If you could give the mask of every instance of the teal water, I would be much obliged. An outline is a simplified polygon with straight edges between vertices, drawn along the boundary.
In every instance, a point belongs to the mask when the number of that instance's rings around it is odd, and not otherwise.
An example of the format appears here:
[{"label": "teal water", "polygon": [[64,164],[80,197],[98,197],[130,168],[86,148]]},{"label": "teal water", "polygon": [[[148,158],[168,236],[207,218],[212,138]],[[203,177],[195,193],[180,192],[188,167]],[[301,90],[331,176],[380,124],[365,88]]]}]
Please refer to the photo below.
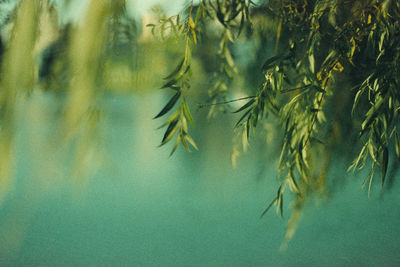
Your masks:
[{"label": "teal water", "polygon": [[[27,112],[22,115],[17,137],[16,184],[0,207],[0,266],[7,266],[389,266],[400,266],[399,244],[400,195],[396,186],[381,197],[379,186],[375,187],[369,200],[361,185],[365,173],[356,176],[348,174],[347,183],[337,188],[334,196],[328,201],[308,206],[286,251],[279,251],[287,220],[277,217],[272,211],[260,220],[260,214],[275,194],[277,186],[274,169],[276,160],[266,156],[259,144],[253,143],[248,153],[240,158],[236,170],[230,164],[231,133],[234,122],[228,114],[213,122],[201,121],[194,131],[201,151],[190,153],[180,150],[169,159],[169,147],[157,148],[163,132],[155,130],[161,122],[151,120],[164,100],[152,95],[130,97],[126,96],[109,96],[106,101],[104,118],[100,141],[104,149],[92,154],[92,164],[98,164],[97,171],[92,173],[83,190],[72,187],[66,158],[57,153],[59,148],[46,135],[54,125],[51,116],[37,121],[32,120],[38,107],[46,106],[57,111],[57,105],[51,97],[38,97],[28,103]],[[336,168],[332,170],[331,176],[342,175],[346,165],[338,160]],[[206,112],[192,111],[197,118],[205,117]],[[43,147],[56,147],[55,152],[47,152]]]}]

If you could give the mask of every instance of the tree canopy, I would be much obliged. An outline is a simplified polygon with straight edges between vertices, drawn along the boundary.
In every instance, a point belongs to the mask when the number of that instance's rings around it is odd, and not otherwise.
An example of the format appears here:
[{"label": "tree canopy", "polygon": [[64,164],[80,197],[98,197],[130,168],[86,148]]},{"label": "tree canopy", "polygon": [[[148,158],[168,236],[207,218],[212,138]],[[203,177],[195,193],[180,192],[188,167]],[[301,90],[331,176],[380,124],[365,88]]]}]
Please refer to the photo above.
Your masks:
[{"label": "tree canopy", "polygon": [[[285,241],[290,239],[306,202],[311,199],[324,197],[329,190],[327,172],[337,157],[348,159],[349,172],[367,168],[371,171],[364,183],[369,193],[374,183],[388,185],[397,169],[400,156],[399,131],[400,85],[400,3],[395,0],[263,0],[255,2],[248,0],[205,0],[188,2],[179,14],[166,16],[156,8],[146,29],[154,34],[152,41],[139,34],[140,23],[127,13],[125,0],[90,0],[87,11],[79,23],[62,22],[60,8],[54,1],[20,0],[10,12],[1,12],[1,27],[10,29],[2,34],[1,74],[0,81],[0,196],[10,183],[17,104],[38,90],[55,93],[62,98],[62,112],[59,128],[62,141],[78,136],[80,146],[76,150],[76,164],[81,164],[90,150],[86,144],[94,136],[101,117],[101,98],[112,88],[142,87],[137,80],[133,84],[130,74],[135,73],[151,80],[152,86],[162,73],[167,73],[160,87],[172,95],[154,116],[166,128],[160,144],[172,143],[171,155],[181,144],[186,150],[199,149],[190,129],[195,123],[191,110],[198,108],[209,109],[209,120],[220,112],[233,112],[240,116],[235,127],[237,143],[233,143],[232,162],[252,142],[256,142],[255,136],[260,133],[268,137],[270,147],[279,149],[278,178],[280,182],[276,196],[266,207],[263,215],[274,205],[278,213],[284,214],[284,197],[290,199],[294,207],[289,218]],[[145,53],[143,43],[166,62],[174,62],[167,71],[158,63],[146,69],[135,63],[153,55]],[[201,105],[193,104],[193,92],[204,92],[207,96]],[[157,52],[160,47],[168,47],[167,55]],[[200,68],[203,72],[201,84],[196,79]],[[59,1],[64,8],[68,8],[70,1]],[[233,103],[242,105],[234,111],[229,105]],[[126,71],[130,78],[122,79]],[[119,63],[127,61],[127,66]]]}]

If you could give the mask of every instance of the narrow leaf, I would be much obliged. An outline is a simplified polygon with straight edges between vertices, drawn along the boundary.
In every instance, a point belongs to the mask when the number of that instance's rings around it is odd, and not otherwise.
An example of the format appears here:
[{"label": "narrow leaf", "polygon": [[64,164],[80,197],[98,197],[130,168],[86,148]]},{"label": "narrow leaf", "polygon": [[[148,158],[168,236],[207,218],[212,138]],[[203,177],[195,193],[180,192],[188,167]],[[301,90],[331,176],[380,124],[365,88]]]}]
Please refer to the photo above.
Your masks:
[{"label": "narrow leaf", "polygon": [[181,93],[179,90],[169,101],[166,105],[153,119],[156,119],[164,115],[173,108],[174,104],[175,105],[181,94]]},{"label": "narrow leaf", "polygon": [[187,151],[190,152],[191,152],[191,151],[184,137],[183,136],[183,135],[178,136],[180,137],[182,144]]},{"label": "narrow leaf", "polygon": [[251,109],[250,109],[246,111],[243,115],[238,121],[235,126],[235,128],[238,127],[243,120],[251,111]]},{"label": "narrow leaf", "polygon": [[265,62],[262,67],[262,71],[265,71],[269,69],[273,66],[273,62],[274,63],[282,58],[281,56],[274,56],[270,58],[266,61]]},{"label": "narrow leaf", "polygon": [[315,73],[315,62],[314,55],[310,53],[309,55],[309,59],[310,69],[312,73]]},{"label": "narrow leaf", "polygon": [[277,199],[276,197],[275,199],[271,201],[271,202],[267,207],[262,213],[260,217],[261,218],[267,213],[272,206],[272,205],[276,203]]},{"label": "narrow leaf", "polygon": [[183,98],[182,104],[183,112],[185,117],[189,122],[192,126],[194,126],[194,122],[192,116],[185,100]]},{"label": "narrow leaf", "polygon": [[169,156],[171,157],[173,155],[177,148],[181,140],[179,135],[176,140],[172,150],[171,151]]},{"label": "narrow leaf", "polygon": [[198,150],[198,148],[196,144],[192,138],[190,136],[186,135],[185,138],[192,146],[194,148],[197,150]]},{"label": "narrow leaf", "polygon": [[363,91],[361,88],[357,93],[355,97],[352,109],[352,114],[354,115],[355,108],[356,108],[360,98],[363,92]]},{"label": "narrow leaf", "polygon": [[243,29],[245,23],[243,22],[245,22],[244,18],[245,20],[245,15],[242,14],[241,19],[240,25],[239,27],[239,31],[237,37],[239,37]]},{"label": "narrow leaf", "polygon": [[255,99],[253,98],[240,108],[232,113],[238,113],[242,111],[252,105],[255,101]]},{"label": "narrow leaf", "polygon": [[394,139],[395,141],[395,150],[397,158],[400,160],[400,144],[399,139],[396,131],[395,133]]},{"label": "narrow leaf", "polygon": [[383,150],[382,161],[382,185],[384,184],[386,176],[388,165],[388,150],[386,146]]},{"label": "narrow leaf", "polygon": [[170,140],[171,140],[174,135],[176,132],[178,128],[178,120],[171,122],[168,127],[164,135],[160,146],[164,145],[165,144]]},{"label": "narrow leaf", "polygon": [[168,118],[169,119],[162,124],[162,125],[157,128],[158,129],[164,128],[164,127],[168,125],[173,121],[178,120],[178,119],[180,115],[180,111],[178,110],[177,110]]},{"label": "narrow leaf", "polygon": [[183,58],[181,59],[176,67],[173,72],[172,72],[167,76],[163,79],[167,80],[170,79],[178,74],[182,69],[183,65],[185,61],[185,57],[181,57]]},{"label": "narrow leaf", "polygon": [[178,77],[174,77],[176,78],[172,79],[166,83],[160,88],[162,89],[167,88],[171,88],[175,86],[179,79]]},{"label": "narrow leaf", "polygon": [[320,87],[315,85],[311,87],[316,90],[317,90],[317,91],[322,93],[326,93],[326,91]]}]

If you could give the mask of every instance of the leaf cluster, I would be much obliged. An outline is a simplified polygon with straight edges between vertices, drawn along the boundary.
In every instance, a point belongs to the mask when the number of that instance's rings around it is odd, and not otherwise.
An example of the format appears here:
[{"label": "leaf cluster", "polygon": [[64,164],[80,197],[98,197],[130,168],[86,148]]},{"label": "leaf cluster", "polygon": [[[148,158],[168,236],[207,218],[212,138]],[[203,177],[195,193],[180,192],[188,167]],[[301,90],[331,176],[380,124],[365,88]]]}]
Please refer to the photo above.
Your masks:
[{"label": "leaf cluster", "polygon": [[[239,76],[230,48],[236,41],[246,22],[250,22],[253,15],[258,17],[265,16],[266,20],[257,19],[254,23],[266,21],[276,24],[265,32],[258,26],[253,27],[260,31],[255,36],[261,36],[264,41],[261,46],[275,44],[275,53],[266,57],[259,69],[265,78],[262,85],[255,89],[254,95],[247,97],[248,101],[234,112],[242,114],[235,127],[242,130],[242,144],[246,147],[252,134],[258,127],[259,123],[268,120],[269,114],[273,114],[282,130],[279,166],[279,176],[281,183],[276,197],[267,208],[263,215],[274,203],[283,215],[283,199],[286,188],[293,197],[295,208],[289,221],[287,238],[291,237],[299,215],[307,199],[325,194],[327,190],[327,173],[334,154],[344,152],[350,156],[358,149],[358,155],[348,170],[358,170],[370,163],[371,172],[367,179],[370,193],[376,168],[381,168],[381,182],[383,186],[387,177],[389,163],[394,153],[400,160],[399,125],[400,95],[399,91],[400,79],[399,65],[400,55],[400,3],[393,0],[344,1],[338,0],[270,0],[253,7],[246,1],[217,1],[200,2],[208,20],[203,22],[217,21],[222,26],[223,32],[219,50],[220,66],[215,73],[216,83],[211,91],[210,105],[231,103],[226,98],[226,93],[230,87],[229,79]],[[271,28],[275,29],[275,37],[268,38]],[[349,150],[349,140],[355,144]]]}]

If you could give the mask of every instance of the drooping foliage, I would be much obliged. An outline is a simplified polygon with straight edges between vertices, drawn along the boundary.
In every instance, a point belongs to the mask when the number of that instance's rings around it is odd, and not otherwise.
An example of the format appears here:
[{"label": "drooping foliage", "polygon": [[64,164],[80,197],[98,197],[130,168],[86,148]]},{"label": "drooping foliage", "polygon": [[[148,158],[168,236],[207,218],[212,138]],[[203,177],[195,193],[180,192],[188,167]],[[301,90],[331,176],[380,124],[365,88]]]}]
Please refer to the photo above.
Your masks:
[{"label": "drooping foliage", "polygon": [[[102,113],[100,106],[101,99],[107,89],[107,71],[114,70],[109,66],[117,57],[111,53],[127,43],[130,48],[134,48],[135,22],[126,12],[125,1],[88,1],[87,11],[79,23],[68,21],[62,21],[63,9],[71,9],[70,1],[55,1],[29,0],[13,1],[1,1],[0,6],[1,49],[0,96],[0,204],[12,184],[13,172],[15,161],[15,142],[18,124],[18,112],[27,108],[30,97],[37,98],[45,91],[50,95],[54,92],[54,102],[58,102],[60,109],[51,139],[61,147],[72,140],[75,145],[72,163],[74,167],[71,176],[83,176],[98,147],[96,133]],[[46,107],[42,106],[39,114],[46,113]]]},{"label": "drooping foliage", "polygon": [[[241,145],[245,151],[249,143],[257,141],[256,134],[273,136],[270,147],[279,147],[278,178],[280,182],[275,198],[267,204],[263,216],[274,204],[278,213],[284,213],[284,197],[291,200],[293,205],[285,240],[290,240],[305,203],[311,199],[324,197],[331,188],[327,173],[338,155],[348,161],[349,170],[371,169],[364,183],[370,192],[375,181],[386,186],[393,176],[388,175],[390,168],[396,170],[400,158],[399,125],[400,93],[399,89],[400,31],[400,3],[394,0],[274,0],[253,2],[249,0],[203,0],[189,2],[179,15],[168,17],[159,12],[159,20],[147,25],[155,37],[165,40],[165,46],[173,49],[173,55],[163,62],[175,60],[160,86],[171,95],[154,118],[162,120],[165,130],[161,145],[172,142],[172,153],[181,145],[186,149],[198,149],[190,130],[194,123],[191,110],[199,106],[193,106],[191,99],[193,91],[204,93],[208,98],[200,107],[209,109],[209,118],[213,119],[219,112],[232,111],[232,116],[239,116],[235,128],[237,142],[233,146],[232,161],[236,161]],[[162,64],[152,64],[144,59],[158,49],[160,45],[138,35],[137,23],[127,14],[124,0],[89,0],[87,8],[79,23],[61,23],[61,13],[54,1],[26,0],[10,1],[0,1],[0,4],[15,2],[7,12],[0,11],[1,36],[0,121],[0,201],[11,184],[15,145],[15,134],[18,106],[37,91],[54,93],[61,106],[57,128],[62,140],[74,140],[76,145],[73,156],[76,173],[82,173],[95,153],[94,145],[97,128],[102,116],[101,102],[107,91],[142,86],[141,81],[151,80],[163,70]],[[199,86],[197,74],[200,63],[205,81]],[[234,102],[242,105],[234,110],[228,105]],[[71,1],[58,1],[67,8]],[[145,68],[139,64],[150,64]]]},{"label": "drooping foliage", "polygon": [[[194,145],[190,138],[186,121],[192,121],[185,99],[185,91],[190,88],[190,62],[192,55],[214,31],[219,38],[219,47],[217,65],[213,72],[215,83],[209,85],[209,102],[201,105],[214,108],[235,101],[248,100],[235,112],[242,114],[236,126],[241,133],[244,147],[256,130],[265,131],[260,125],[268,121],[274,122],[278,133],[274,142],[282,145],[278,167],[281,184],[276,197],[266,209],[264,213],[275,204],[279,212],[283,213],[283,198],[287,191],[293,200],[294,208],[290,218],[285,240],[290,240],[304,204],[308,199],[325,195],[327,188],[327,172],[336,154],[349,159],[356,154],[354,161],[349,161],[349,170],[359,170],[366,166],[371,170],[365,181],[369,193],[378,169],[381,184],[385,184],[390,161],[395,169],[400,158],[400,148],[398,136],[400,101],[399,87],[400,31],[400,2],[391,0],[299,0],[275,0],[254,2],[243,0],[215,0],[189,4],[182,14],[164,19],[157,25],[148,25],[168,38],[184,39],[186,44],[181,59],[162,87],[171,89],[176,93],[155,118],[163,117],[179,100],[181,104],[164,124],[168,126],[161,145],[177,137],[172,153],[180,142],[188,149],[185,139]],[[241,90],[249,96],[238,99],[227,99],[227,93],[235,87],[231,80],[243,78],[253,81],[254,88]],[[243,65],[238,59],[244,42],[251,46],[256,57]]]}]

